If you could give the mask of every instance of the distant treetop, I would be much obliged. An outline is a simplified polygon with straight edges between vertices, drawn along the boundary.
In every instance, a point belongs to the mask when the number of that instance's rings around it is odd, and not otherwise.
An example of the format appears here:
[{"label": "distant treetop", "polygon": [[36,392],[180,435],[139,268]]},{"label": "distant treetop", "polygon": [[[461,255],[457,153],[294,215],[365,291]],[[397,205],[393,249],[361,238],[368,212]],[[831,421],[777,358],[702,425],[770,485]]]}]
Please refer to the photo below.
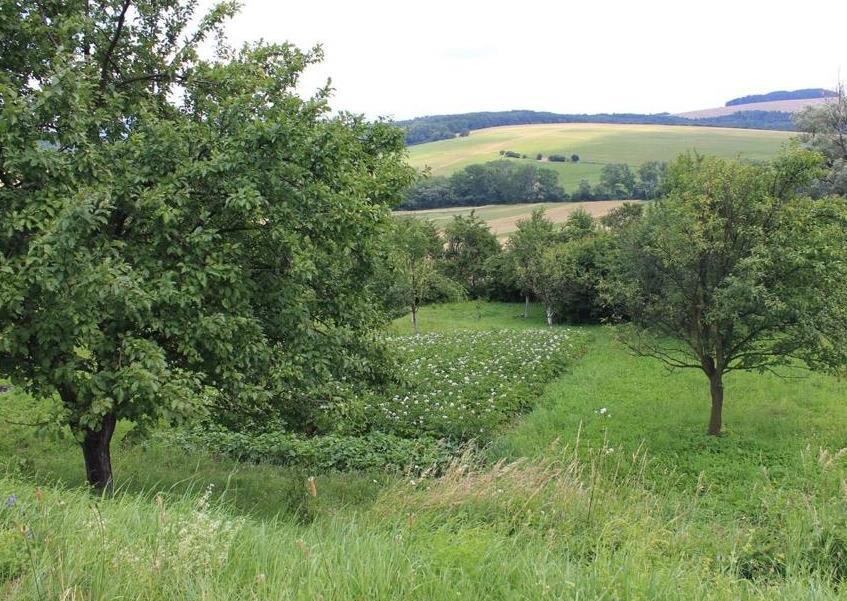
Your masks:
[{"label": "distant treetop", "polygon": [[834,91],[821,88],[813,88],[790,91],[774,91],[766,94],[752,95],[736,98],[727,102],[725,106],[735,106],[753,103],[775,101],[805,99],[811,99],[831,97],[837,95]]}]

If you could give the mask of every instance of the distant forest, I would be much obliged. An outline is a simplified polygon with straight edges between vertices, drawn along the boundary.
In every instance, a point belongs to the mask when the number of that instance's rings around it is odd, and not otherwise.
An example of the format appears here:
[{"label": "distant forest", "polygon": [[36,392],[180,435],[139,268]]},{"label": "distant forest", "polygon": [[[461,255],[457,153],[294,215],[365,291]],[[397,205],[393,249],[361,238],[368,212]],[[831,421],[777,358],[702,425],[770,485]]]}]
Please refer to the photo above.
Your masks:
[{"label": "distant forest", "polygon": [[809,99],[833,97],[837,94],[834,91],[821,88],[812,88],[792,91],[776,91],[764,94],[745,96],[728,101],[725,106],[735,106],[753,103],[776,101],[789,100]]},{"label": "distant forest", "polygon": [[796,129],[790,113],[777,111],[742,111],[729,115],[696,119],[684,118],[667,113],[649,114],[626,113],[602,114],[562,114],[524,110],[494,112],[480,112],[450,115],[427,116],[395,123],[406,130],[406,143],[411,145],[469,135],[469,131],[497,126],[539,124],[574,123],[652,124],[727,127],[792,131]]}]

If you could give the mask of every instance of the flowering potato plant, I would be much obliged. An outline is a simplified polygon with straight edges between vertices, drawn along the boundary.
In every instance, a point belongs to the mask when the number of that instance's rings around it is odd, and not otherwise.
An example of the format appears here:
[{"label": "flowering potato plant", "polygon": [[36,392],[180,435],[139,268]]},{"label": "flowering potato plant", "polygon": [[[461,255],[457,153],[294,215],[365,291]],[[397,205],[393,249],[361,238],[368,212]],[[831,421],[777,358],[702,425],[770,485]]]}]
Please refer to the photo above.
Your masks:
[{"label": "flowering potato plant", "polygon": [[585,340],[582,334],[568,330],[538,330],[462,331],[451,333],[432,333],[419,336],[396,336],[388,338],[387,343],[397,356],[402,384],[380,395],[372,395],[356,401],[356,407],[342,405],[330,409],[336,415],[345,417],[339,427],[389,432],[408,437],[431,434],[457,441],[484,440],[497,428],[531,404],[543,386],[561,372],[570,360],[579,353]]}]

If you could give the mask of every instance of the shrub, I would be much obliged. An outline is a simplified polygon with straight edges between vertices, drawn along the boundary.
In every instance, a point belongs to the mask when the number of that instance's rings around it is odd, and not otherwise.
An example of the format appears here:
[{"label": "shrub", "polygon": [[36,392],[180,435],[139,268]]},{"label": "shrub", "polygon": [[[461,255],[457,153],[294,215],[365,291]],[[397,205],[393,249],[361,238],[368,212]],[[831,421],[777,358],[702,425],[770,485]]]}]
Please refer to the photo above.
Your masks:
[{"label": "shrub", "polygon": [[563,155],[559,154],[552,154],[548,156],[548,160],[552,162],[567,162],[567,157]]},{"label": "shrub", "polygon": [[319,471],[388,471],[437,472],[453,458],[458,448],[456,444],[430,436],[403,438],[393,434],[374,432],[359,436],[336,434],[308,437],[278,431],[257,433],[236,432],[214,427],[196,427],[191,429],[157,434],[159,438],[189,453],[199,448],[221,455],[248,462],[307,468]]}]

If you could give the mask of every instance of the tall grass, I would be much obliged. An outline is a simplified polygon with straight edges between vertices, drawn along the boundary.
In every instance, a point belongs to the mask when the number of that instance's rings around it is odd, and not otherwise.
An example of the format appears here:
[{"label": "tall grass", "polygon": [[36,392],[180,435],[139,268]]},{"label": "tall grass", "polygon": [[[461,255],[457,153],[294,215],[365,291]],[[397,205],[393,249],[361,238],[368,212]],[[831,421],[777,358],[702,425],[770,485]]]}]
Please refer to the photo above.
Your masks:
[{"label": "tall grass", "polygon": [[[306,525],[288,519],[258,520],[235,515],[227,507],[211,502],[211,490],[197,495],[120,495],[101,501],[80,490],[41,490],[11,478],[0,479],[3,499],[15,499],[0,508],[0,538],[7,545],[0,557],[1,590],[10,599],[429,599],[837,599],[844,570],[843,481],[833,468],[842,458],[829,450],[802,457],[814,495],[770,489],[773,515],[760,523],[709,518],[698,500],[703,491],[692,490],[685,498],[654,487],[648,473],[653,463],[642,452],[624,456],[600,447],[586,455],[561,447],[541,459],[482,465],[475,456],[465,456],[440,478],[401,482],[385,489],[372,510],[338,512]],[[323,490],[304,485],[304,495],[319,498]]]},{"label": "tall grass", "polygon": [[[483,453],[463,455],[439,477],[325,473],[240,464],[201,452],[177,453],[166,447],[117,441],[116,470],[127,477],[115,498],[99,500],[77,487],[82,471],[77,448],[65,441],[51,442],[1,425],[0,474],[0,599],[141,599],[440,600],[453,599],[847,599],[847,415],[842,381],[816,376],[797,381],[753,374],[734,377],[727,385],[727,435],[717,440],[704,436],[709,399],[698,373],[668,375],[656,362],[627,356],[601,329],[590,329],[589,353],[543,393],[541,405]],[[525,321],[517,305],[468,303],[429,308],[422,325],[443,331],[459,325],[524,327],[542,319],[537,313]]]}]

